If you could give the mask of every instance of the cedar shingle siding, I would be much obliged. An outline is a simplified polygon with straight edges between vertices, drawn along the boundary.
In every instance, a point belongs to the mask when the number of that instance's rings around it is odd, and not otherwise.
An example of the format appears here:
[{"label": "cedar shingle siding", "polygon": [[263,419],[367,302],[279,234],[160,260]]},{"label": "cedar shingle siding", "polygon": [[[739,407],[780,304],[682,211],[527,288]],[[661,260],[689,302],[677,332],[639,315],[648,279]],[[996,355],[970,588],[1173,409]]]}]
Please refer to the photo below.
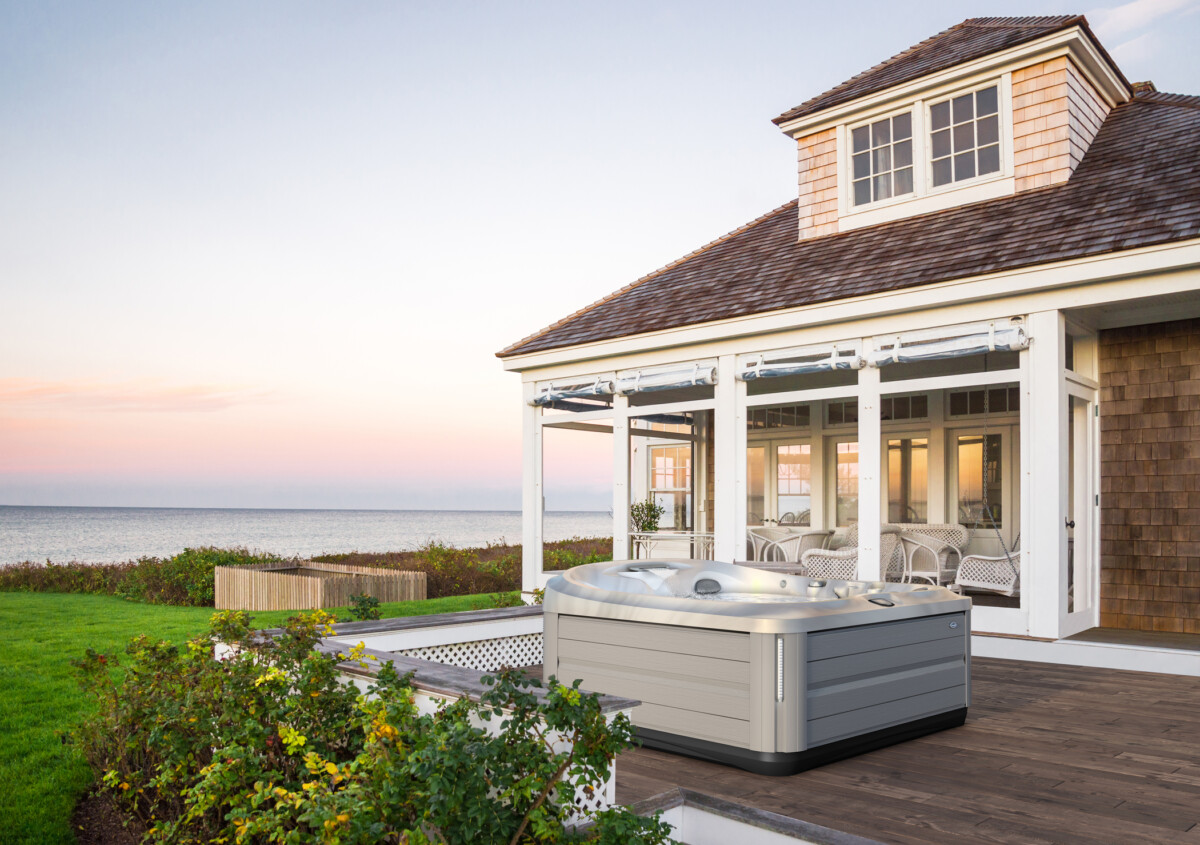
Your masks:
[{"label": "cedar shingle siding", "polygon": [[1200,633],[1200,319],[1105,330],[1100,336],[1101,410],[1101,626],[1130,629]]}]

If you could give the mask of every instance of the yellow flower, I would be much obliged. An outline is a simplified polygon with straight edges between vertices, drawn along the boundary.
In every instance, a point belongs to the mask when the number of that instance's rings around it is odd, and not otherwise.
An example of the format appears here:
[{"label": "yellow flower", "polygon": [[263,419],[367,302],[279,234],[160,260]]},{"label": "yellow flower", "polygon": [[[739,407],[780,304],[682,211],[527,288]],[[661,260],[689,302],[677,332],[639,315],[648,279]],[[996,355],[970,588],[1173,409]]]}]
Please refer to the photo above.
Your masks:
[{"label": "yellow flower", "polygon": [[126,790],[126,791],[130,789],[130,785],[126,782],[123,782],[119,785],[122,790]]}]

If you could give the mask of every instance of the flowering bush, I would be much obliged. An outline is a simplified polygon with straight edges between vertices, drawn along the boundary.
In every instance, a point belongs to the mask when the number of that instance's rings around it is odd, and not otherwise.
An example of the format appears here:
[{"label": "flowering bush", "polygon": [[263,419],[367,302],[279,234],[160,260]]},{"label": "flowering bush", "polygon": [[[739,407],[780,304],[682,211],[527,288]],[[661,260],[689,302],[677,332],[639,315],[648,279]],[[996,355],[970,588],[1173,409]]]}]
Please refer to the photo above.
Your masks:
[{"label": "flowering bush", "polygon": [[[321,611],[293,618],[281,636],[272,639],[251,631],[246,613],[216,613],[210,632],[180,648],[138,637],[128,647],[129,666],[122,682],[113,681],[115,658],[91,652],[76,665],[101,706],[72,736],[119,805],[145,821],[153,842],[324,842],[328,843],[531,842],[663,843],[670,828],[617,807],[594,815],[592,827],[577,833],[567,826],[577,788],[606,781],[614,756],[632,741],[632,727],[623,714],[607,721],[595,696],[554,683],[544,697],[534,694],[538,684],[512,669],[499,673],[479,703],[460,699],[424,716],[418,711],[411,688],[390,663],[382,664],[367,696],[339,680],[336,659],[313,651],[330,618]],[[213,656],[219,642],[231,647],[223,660]],[[344,658],[361,660],[361,645]]]}]

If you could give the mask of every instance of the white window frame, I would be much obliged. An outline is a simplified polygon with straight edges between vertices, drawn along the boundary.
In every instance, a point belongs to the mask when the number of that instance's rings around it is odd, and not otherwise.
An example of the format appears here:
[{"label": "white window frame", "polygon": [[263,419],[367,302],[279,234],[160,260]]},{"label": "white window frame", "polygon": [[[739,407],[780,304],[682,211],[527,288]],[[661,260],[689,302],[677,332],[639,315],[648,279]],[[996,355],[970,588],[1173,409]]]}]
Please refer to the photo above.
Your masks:
[{"label": "white window frame", "polygon": [[[1006,175],[1006,159],[1011,156],[1012,139],[1011,92],[1007,95],[1002,80],[996,79],[935,97],[928,98],[920,102],[923,112],[923,141],[925,184],[924,195],[934,195],[946,193],[1001,179]],[[990,88],[997,87],[997,109],[999,141],[999,158],[1000,166],[998,171],[958,181],[951,180],[948,184],[935,187],[932,183],[932,107],[943,102],[950,102],[959,97]],[[1009,105],[1007,113],[1003,103],[1007,98]]]},{"label": "white window frame", "polygon": [[[846,201],[850,209],[860,210],[884,207],[913,199],[921,194],[919,178],[923,177],[923,168],[918,163],[924,146],[917,134],[918,130],[917,109],[914,104],[905,108],[873,116],[871,118],[847,125],[845,130],[846,140],[845,149],[847,166],[843,168],[847,181]],[[907,193],[858,205],[854,204],[853,134],[854,130],[885,120],[891,121],[895,117],[907,113],[911,119],[911,135],[913,179],[913,189]],[[895,144],[889,141],[889,147]]]},{"label": "white window frame", "polygon": [[[696,468],[697,450],[694,443],[664,442],[666,443],[652,443],[647,446],[647,497],[654,501],[656,494],[666,494],[685,493],[691,503],[685,506],[691,525],[677,530],[673,523],[668,530],[694,531],[697,521],[696,494]],[[682,488],[658,488],[654,486],[655,478],[655,466],[654,455],[657,450],[671,449],[673,448],[685,448],[689,450],[689,459],[688,472],[689,486]]]},{"label": "white window frame", "polygon": [[[837,126],[839,165],[838,213],[842,228],[846,230],[1009,195],[1015,193],[1011,72],[1006,72],[950,87],[944,87],[931,91],[906,106],[913,116],[913,144],[914,190],[910,194],[855,206],[853,200],[852,129],[903,113],[906,109],[892,107]],[[1001,167],[999,172],[933,188],[931,171],[930,106],[935,103],[993,86],[997,85]]]}]

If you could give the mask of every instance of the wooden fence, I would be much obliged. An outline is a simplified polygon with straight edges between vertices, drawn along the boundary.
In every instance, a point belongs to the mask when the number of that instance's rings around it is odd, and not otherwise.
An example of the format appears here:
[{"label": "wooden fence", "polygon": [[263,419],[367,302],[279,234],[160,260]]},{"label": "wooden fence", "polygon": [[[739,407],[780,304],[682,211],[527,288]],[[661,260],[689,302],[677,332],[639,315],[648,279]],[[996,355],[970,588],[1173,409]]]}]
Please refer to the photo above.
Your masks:
[{"label": "wooden fence", "polygon": [[422,572],[408,572],[361,566],[305,562],[301,565],[276,563],[229,567],[218,566],[215,570],[215,607],[219,609],[242,610],[296,610],[349,606],[351,595],[368,595],[378,598],[381,603],[425,599],[427,595],[426,574]]}]

